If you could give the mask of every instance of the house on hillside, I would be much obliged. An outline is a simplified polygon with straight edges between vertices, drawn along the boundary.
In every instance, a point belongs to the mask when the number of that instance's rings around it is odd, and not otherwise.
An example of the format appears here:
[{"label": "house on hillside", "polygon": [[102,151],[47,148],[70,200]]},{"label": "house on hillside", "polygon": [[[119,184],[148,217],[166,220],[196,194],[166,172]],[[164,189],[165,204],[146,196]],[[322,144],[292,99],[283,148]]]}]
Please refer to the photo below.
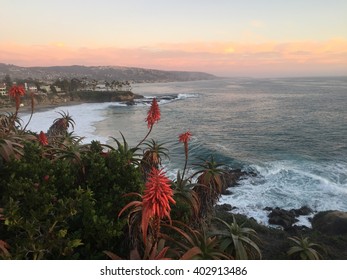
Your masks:
[{"label": "house on hillside", "polygon": [[32,92],[34,93],[38,92],[38,89],[36,85],[32,84],[25,83],[24,86],[26,91]]},{"label": "house on hillside", "polygon": [[95,88],[95,91],[107,91],[108,90],[105,84],[106,83],[98,83]]},{"label": "house on hillside", "polygon": [[41,85],[40,87],[41,91],[42,91],[49,94],[50,92],[51,94],[51,86],[49,85]]},{"label": "house on hillside", "polygon": [[7,90],[6,83],[0,83],[0,96],[8,96],[8,94]]}]

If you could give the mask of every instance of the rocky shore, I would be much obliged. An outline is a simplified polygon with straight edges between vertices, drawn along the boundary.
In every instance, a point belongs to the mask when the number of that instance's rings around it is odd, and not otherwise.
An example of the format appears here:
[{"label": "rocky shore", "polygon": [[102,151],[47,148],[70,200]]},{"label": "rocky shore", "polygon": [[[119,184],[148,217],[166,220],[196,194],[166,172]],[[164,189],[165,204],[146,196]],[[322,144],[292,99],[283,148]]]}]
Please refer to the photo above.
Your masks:
[{"label": "rocky shore", "polygon": [[[231,223],[234,215],[238,223],[256,230],[262,242],[259,246],[263,254],[263,259],[290,259],[286,253],[292,245],[288,238],[296,236],[299,237],[308,237],[311,242],[318,244],[324,249],[323,255],[324,259],[338,260],[347,259],[347,212],[337,211],[333,210],[315,213],[313,210],[306,206],[296,209],[287,210],[269,206],[263,209],[268,211],[268,223],[272,226],[265,226],[258,223],[254,219],[238,214],[233,214],[230,212],[236,208],[229,204],[224,204],[215,206],[216,216],[225,220]],[[232,188],[237,186],[240,179],[249,176],[257,176],[257,174],[252,172],[246,172],[239,169],[227,170],[223,177],[224,185],[224,195],[228,195],[232,194]],[[299,226],[295,224],[300,216],[306,216],[311,215],[311,227]]]}]

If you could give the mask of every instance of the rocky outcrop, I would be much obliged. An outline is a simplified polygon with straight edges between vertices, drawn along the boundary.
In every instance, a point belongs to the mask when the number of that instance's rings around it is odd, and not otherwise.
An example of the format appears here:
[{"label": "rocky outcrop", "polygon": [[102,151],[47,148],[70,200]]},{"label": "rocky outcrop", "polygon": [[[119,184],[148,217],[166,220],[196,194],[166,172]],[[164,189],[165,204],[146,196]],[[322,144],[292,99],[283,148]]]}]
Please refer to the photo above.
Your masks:
[{"label": "rocky outcrop", "polygon": [[307,215],[312,214],[313,210],[306,206],[304,206],[299,209],[297,209],[285,210],[277,207],[273,209],[273,208],[268,207],[263,210],[271,211],[268,216],[269,218],[269,224],[282,226],[285,229],[290,229],[293,225],[294,223],[298,222],[297,216],[298,217],[302,215]]},{"label": "rocky outcrop", "polygon": [[316,230],[326,234],[337,235],[343,235],[347,234],[347,212],[337,211],[323,211],[325,212],[320,212],[315,215],[312,220],[312,227]]},{"label": "rocky outcrop", "polygon": [[243,171],[240,169],[226,169],[221,177],[222,178],[223,186],[222,194],[224,195],[228,195],[232,193],[228,190],[226,189],[234,187],[238,185],[238,183],[242,178],[251,176],[253,177],[257,175],[256,173],[252,172]]},{"label": "rocky outcrop", "polygon": [[133,100],[138,98],[142,98],[143,96],[133,94],[131,91],[78,91],[70,94],[71,98],[81,100],[79,101],[92,102],[133,102]]}]

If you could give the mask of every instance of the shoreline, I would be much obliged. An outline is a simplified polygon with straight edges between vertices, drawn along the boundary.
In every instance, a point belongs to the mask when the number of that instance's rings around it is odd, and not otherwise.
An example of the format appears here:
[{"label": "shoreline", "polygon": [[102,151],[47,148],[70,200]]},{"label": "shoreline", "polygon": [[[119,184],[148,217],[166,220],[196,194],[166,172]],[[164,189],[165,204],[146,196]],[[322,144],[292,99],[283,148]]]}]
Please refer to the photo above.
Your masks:
[{"label": "shoreline", "polygon": [[[69,106],[73,106],[82,104],[86,103],[90,103],[92,102],[80,101],[68,101],[66,102],[57,103],[51,104],[35,104],[34,109],[34,114],[37,112],[42,112],[51,110],[58,107]],[[18,113],[19,114],[30,114],[31,112],[31,106],[27,105],[23,105],[25,106],[19,108]],[[16,112],[14,106],[12,107],[0,107],[0,114],[12,113]]]}]

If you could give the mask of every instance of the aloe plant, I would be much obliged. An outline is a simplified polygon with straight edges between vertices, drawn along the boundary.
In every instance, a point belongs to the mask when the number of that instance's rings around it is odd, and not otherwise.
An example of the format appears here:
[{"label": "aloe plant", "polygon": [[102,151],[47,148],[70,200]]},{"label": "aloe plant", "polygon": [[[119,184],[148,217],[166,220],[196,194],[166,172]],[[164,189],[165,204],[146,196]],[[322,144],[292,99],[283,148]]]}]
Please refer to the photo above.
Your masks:
[{"label": "aloe plant", "polygon": [[[143,251],[143,253],[140,253],[138,249],[136,248],[130,251],[130,254],[129,259],[132,260],[169,260],[172,258],[167,257],[168,252],[170,248],[167,246],[165,246],[165,241],[164,239],[160,239],[159,241],[154,243],[154,244],[151,242],[147,242]],[[104,251],[104,252],[110,259],[115,260],[121,260],[123,259],[114,253],[109,251]]]},{"label": "aloe plant", "polygon": [[216,162],[212,156],[210,161],[206,160],[201,164],[195,164],[201,168],[191,176],[193,177],[198,175],[197,180],[197,184],[194,188],[194,190],[197,194],[199,198],[200,202],[200,216],[205,217],[212,211],[213,207],[218,200],[221,195],[223,187],[223,183],[221,177],[224,172],[220,167],[223,165]]},{"label": "aloe plant", "polygon": [[211,235],[207,233],[205,228],[195,229],[179,221],[175,221],[175,225],[165,225],[169,230],[173,230],[179,237],[172,237],[172,234],[162,234],[162,237],[166,239],[171,241],[177,245],[181,254],[180,259],[185,260],[189,259],[194,260],[214,260],[231,259],[232,257],[228,254],[224,252],[220,249],[219,238],[215,235]]},{"label": "aloe plant", "polygon": [[181,176],[180,171],[178,171],[176,180],[172,182],[172,187],[174,194],[174,198],[178,204],[173,208],[173,212],[177,214],[176,216],[182,220],[186,219],[184,213],[189,211],[188,215],[189,215],[187,222],[195,222],[200,223],[199,217],[200,201],[197,193],[192,189],[198,184],[192,183],[190,179],[185,179]]},{"label": "aloe plant", "polygon": [[122,137],[123,143],[122,143],[118,140],[116,138],[112,137],[110,138],[112,139],[117,143],[117,147],[116,152],[120,154],[122,158],[124,158],[127,162],[127,164],[134,164],[138,165],[140,161],[140,155],[135,153],[140,149],[138,147],[130,148],[123,134],[121,133],[120,133]]},{"label": "aloe plant", "polygon": [[55,119],[50,127],[47,132],[47,137],[49,138],[50,142],[55,141],[55,138],[60,136],[60,137],[65,135],[68,131],[68,129],[70,126],[74,128],[75,123],[71,116],[67,113],[63,112],[59,112],[60,116],[60,117]]},{"label": "aloe plant", "polygon": [[233,222],[230,224],[219,218],[214,218],[223,224],[225,229],[224,231],[218,233],[218,235],[221,239],[221,243],[220,245],[222,250],[227,252],[233,256],[237,259],[243,260],[248,259],[262,258],[261,252],[256,242],[259,241],[256,231],[250,228],[245,227],[238,225],[234,216],[233,217]]},{"label": "aloe plant", "polygon": [[299,237],[295,236],[293,237],[289,237],[287,238],[295,244],[287,251],[288,256],[290,256],[294,258],[299,258],[303,260],[318,260],[323,258],[319,251],[324,251],[324,248],[319,245],[315,243],[310,242],[309,238],[307,237]]},{"label": "aloe plant", "polygon": [[163,144],[160,144],[156,141],[152,139],[152,140],[145,142],[144,144],[146,147],[143,152],[143,155],[141,161],[141,169],[144,175],[144,179],[146,180],[148,174],[153,167],[157,168],[158,170],[161,165],[163,156],[169,158],[168,153],[168,149],[164,147],[163,148]]}]

